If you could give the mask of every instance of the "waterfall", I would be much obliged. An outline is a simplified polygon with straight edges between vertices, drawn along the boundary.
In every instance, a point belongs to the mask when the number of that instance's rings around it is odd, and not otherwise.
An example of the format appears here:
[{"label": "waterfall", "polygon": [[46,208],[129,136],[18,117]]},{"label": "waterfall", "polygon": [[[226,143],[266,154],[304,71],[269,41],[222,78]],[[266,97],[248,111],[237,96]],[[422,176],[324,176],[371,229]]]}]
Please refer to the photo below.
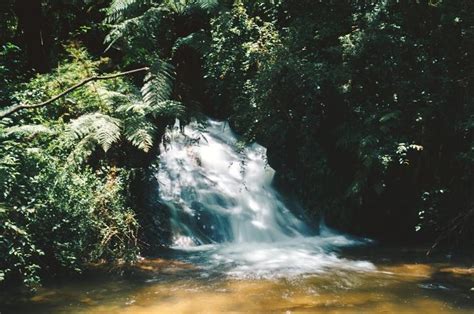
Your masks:
[{"label": "waterfall", "polygon": [[160,199],[170,209],[170,221],[174,247],[191,251],[206,251],[206,263],[213,267],[227,265],[227,273],[240,277],[249,275],[268,276],[306,273],[321,270],[330,265],[337,265],[347,267],[372,267],[364,262],[349,262],[338,259],[333,252],[334,248],[359,243],[354,239],[331,232],[324,228],[324,234],[313,236],[308,226],[289,209],[282,200],[281,196],[272,186],[274,171],[266,162],[266,149],[259,144],[243,145],[225,122],[210,120],[204,123],[193,122],[181,129],[177,124],[165,134],[165,140],[161,147],[159,169],[156,175],[160,185]]},{"label": "waterfall", "polygon": [[158,176],[161,188],[160,197],[171,210],[171,224],[175,242],[199,245],[220,242],[274,242],[305,235],[308,231],[306,225],[292,213],[281,200],[281,196],[271,186],[274,171],[266,162],[266,149],[256,143],[240,148],[238,139],[225,123],[209,120],[205,129],[195,122],[188,126],[181,132],[178,126],[166,134],[169,144],[163,145]]}]

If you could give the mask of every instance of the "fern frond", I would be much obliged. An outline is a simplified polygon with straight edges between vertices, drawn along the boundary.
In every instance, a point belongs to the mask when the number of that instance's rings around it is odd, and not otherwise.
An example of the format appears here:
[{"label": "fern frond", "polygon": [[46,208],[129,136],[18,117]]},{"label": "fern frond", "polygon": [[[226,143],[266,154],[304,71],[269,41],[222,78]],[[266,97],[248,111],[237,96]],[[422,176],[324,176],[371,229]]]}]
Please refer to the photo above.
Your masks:
[{"label": "fern frond", "polygon": [[185,112],[185,107],[181,102],[170,100],[165,100],[153,105],[149,108],[149,112],[152,116],[156,118],[160,117],[175,118],[179,118],[183,116]]},{"label": "fern frond", "polygon": [[105,50],[106,51],[107,51],[121,38],[134,27],[138,27],[142,24],[140,20],[141,20],[141,17],[136,17],[134,18],[128,19],[118,24],[114,25],[112,29],[106,36],[104,40],[104,44],[108,44]]},{"label": "fern frond", "polygon": [[201,9],[206,10],[215,9],[219,4],[219,0],[195,0],[193,5],[194,5]]},{"label": "fern frond", "polygon": [[162,5],[167,9],[174,13],[182,15],[187,13],[193,9],[208,10],[215,8],[218,4],[218,0],[165,0]]},{"label": "fern frond", "polygon": [[171,97],[172,91],[172,86],[174,75],[174,69],[172,65],[159,59],[151,66],[150,71],[145,77],[143,86],[141,89],[141,91],[144,103],[151,107],[155,104],[167,100]]},{"label": "fern frond", "polygon": [[107,35],[104,40],[104,43],[109,44],[105,50],[106,51],[112,47],[119,39],[128,35],[133,34],[139,33],[146,37],[151,38],[155,35],[153,32],[149,33],[155,28],[149,26],[152,25],[157,26],[160,22],[163,15],[163,7],[152,7],[148,9],[143,13],[137,16],[129,18],[114,25],[111,31]]},{"label": "fern frond", "polygon": [[179,14],[181,14],[186,11],[188,1],[184,0],[165,0],[162,5],[165,8],[172,12]]},{"label": "fern frond", "polygon": [[112,103],[116,103],[118,101],[127,101],[129,98],[129,96],[120,92],[112,90],[105,88],[99,87],[95,89],[97,93],[98,93],[100,97],[108,102]]},{"label": "fern frond", "polygon": [[97,145],[97,141],[95,139],[93,134],[89,134],[84,137],[78,142],[74,146],[74,148],[67,158],[67,162],[70,163],[76,162],[78,164],[84,163],[89,156],[93,153]]},{"label": "fern frond", "polygon": [[217,7],[220,1],[216,0],[166,0],[162,1],[152,0],[113,0],[112,2],[106,11],[106,16],[105,23],[116,23],[127,20],[127,19],[138,16],[155,4],[156,7],[161,1],[161,7],[177,14],[183,14],[187,12],[191,9],[211,10]]},{"label": "fern frond", "polygon": [[127,140],[131,142],[132,145],[144,151],[144,152],[148,152],[153,145],[153,141],[156,134],[156,128],[152,122],[139,116],[133,116],[124,120],[124,135]]},{"label": "fern frond", "polygon": [[101,99],[107,107],[108,110],[112,110],[130,102],[131,97],[128,95],[115,91],[104,88],[98,87],[96,90]]},{"label": "fern frond", "polygon": [[128,115],[132,114],[133,115],[137,114],[143,116],[147,114],[149,106],[142,101],[140,100],[131,99],[126,103],[122,105],[117,108],[117,112],[122,113]]},{"label": "fern frond", "polygon": [[69,133],[73,139],[82,139],[89,138],[102,148],[106,153],[110,147],[120,139],[121,133],[121,125],[120,120],[101,113],[94,113],[92,114],[86,114],[72,121],[69,125]]},{"label": "fern frond", "polygon": [[17,136],[33,136],[39,134],[54,134],[53,130],[43,125],[21,125],[19,126],[15,126],[4,128],[2,131],[2,136],[6,137],[14,135]]},{"label": "fern frond", "polygon": [[145,8],[150,6],[154,2],[151,0],[113,0],[109,7],[106,11],[106,17],[105,22],[110,23],[114,23],[125,20],[132,16],[136,16]]}]

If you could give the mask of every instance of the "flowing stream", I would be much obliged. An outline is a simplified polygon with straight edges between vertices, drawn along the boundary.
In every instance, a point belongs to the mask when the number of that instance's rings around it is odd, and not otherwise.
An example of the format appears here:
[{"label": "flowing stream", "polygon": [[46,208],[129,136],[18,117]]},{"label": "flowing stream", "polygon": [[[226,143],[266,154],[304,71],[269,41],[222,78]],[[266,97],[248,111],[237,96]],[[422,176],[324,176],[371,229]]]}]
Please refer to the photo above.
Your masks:
[{"label": "flowing stream", "polygon": [[412,249],[375,247],[368,239],[361,239],[338,233],[321,224],[318,229],[308,227],[298,206],[288,206],[286,200],[272,187],[273,169],[266,163],[266,149],[258,144],[242,145],[226,123],[209,120],[205,124],[193,123],[181,129],[177,126],[167,132],[165,144],[161,148],[159,167],[156,176],[160,184],[160,200],[169,209],[173,246],[157,257],[142,259],[136,266],[124,269],[125,276],[118,277],[97,272],[78,281],[49,283],[34,296],[6,302],[4,298],[0,313],[178,313],[266,312],[383,313],[472,313],[474,309],[474,271],[469,261],[455,261],[449,256],[427,259],[423,252]]}]

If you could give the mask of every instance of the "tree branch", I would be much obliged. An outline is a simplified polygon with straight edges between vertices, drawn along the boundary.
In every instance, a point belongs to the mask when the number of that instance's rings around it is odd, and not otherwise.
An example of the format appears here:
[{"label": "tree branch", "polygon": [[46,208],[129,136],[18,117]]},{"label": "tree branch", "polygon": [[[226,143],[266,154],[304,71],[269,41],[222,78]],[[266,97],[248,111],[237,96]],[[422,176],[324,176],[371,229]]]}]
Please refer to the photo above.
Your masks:
[{"label": "tree branch", "polygon": [[139,72],[149,71],[149,67],[140,68],[123,72],[108,75],[100,76],[93,76],[85,79],[69,88],[57,95],[46,101],[40,103],[34,104],[21,104],[10,107],[0,112],[0,119],[7,117],[12,114],[22,109],[31,109],[40,107],[45,106],[51,103],[91,81],[105,80],[127,75]]}]

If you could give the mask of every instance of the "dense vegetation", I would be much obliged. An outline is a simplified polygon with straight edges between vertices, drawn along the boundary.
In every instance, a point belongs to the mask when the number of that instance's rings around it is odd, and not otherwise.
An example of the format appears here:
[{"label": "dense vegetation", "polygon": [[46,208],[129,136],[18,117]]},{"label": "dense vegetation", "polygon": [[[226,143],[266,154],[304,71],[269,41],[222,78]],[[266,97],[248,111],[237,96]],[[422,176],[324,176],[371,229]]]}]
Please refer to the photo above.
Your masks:
[{"label": "dense vegetation", "polygon": [[[151,245],[146,235],[150,226],[138,200],[137,182],[146,182],[146,169],[152,166],[165,128],[179,118],[182,124],[203,113],[230,120],[232,127],[248,141],[256,140],[268,148],[268,163],[277,170],[276,184],[301,201],[313,223],[323,217],[332,225],[348,231],[384,240],[412,243],[417,241],[470,248],[474,245],[474,135],[474,57],[474,3],[470,1],[351,1],[277,0],[243,1],[191,0],[35,1],[9,0],[2,3],[0,26],[0,118],[0,257],[0,280],[34,287],[42,277],[81,271],[90,263],[105,261],[132,261]],[[46,101],[82,80],[99,76],[105,79],[95,79],[46,105],[7,113],[8,109],[21,104],[36,104]]]}]

